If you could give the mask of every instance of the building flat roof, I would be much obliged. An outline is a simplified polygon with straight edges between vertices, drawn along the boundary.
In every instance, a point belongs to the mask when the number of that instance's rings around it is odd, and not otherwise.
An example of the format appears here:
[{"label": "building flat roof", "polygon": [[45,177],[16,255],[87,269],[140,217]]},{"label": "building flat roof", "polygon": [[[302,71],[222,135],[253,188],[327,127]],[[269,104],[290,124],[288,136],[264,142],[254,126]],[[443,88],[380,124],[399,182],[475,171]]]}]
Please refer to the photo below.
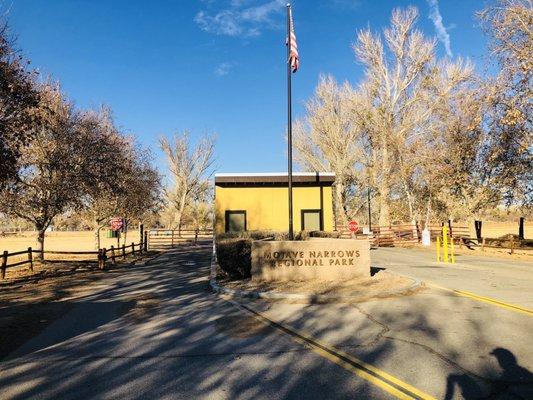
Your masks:
[{"label": "building flat roof", "polygon": [[[286,171],[281,173],[219,173],[215,174],[215,184],[244,184],[288,184],[288,174]],[[292,175],[293,179],[293,183],[318,184],[332,184],[335,179],[335,174],[330,172],[294,172]]]}]

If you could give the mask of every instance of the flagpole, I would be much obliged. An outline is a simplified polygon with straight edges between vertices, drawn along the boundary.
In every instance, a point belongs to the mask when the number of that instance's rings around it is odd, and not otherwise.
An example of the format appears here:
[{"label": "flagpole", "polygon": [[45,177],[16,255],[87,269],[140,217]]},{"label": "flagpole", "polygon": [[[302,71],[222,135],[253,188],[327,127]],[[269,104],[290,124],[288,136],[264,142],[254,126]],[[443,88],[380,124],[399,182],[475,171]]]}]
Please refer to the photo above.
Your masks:
[{"label": "flagpole", "polygon": [[293,209],[292,186],[292,103],[291,82],[292,74],[290,58],[291,48],[291,5],[287,3],[287,97],[288,101],[287,106],[287,112],[288,118],[287,122],[288,130],[287,128],[288,136],[288,189],[289,223],[289,240],[294,240],[293,221]]}]

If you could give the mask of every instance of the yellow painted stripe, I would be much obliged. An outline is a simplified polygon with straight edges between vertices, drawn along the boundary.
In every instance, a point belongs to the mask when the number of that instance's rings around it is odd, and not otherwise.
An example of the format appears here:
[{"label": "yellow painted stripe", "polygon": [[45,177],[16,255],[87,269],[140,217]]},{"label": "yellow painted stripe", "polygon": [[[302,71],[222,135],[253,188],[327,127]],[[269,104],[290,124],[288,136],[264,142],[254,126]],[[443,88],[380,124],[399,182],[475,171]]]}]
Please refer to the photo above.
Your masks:
[{"label": "yellow painted stripe", "polygon": [[231,303],[240,308],[250,312],[260,321],[276,328],[287,334],[296,342],[306,345],[314,352],[349,371],[361,378],[379,387],[390,394],[399,399],[412,399],[435,400],[435,398],[399,379],[342,351],[317,340],[306,334],[301,331],[297,331],[270,319],[263,314],[253,309],[232,300],[226,299]]},{"label": "yellow painted stripe", "polygon": [[523,307],[504,302],[494,299],[487,297],[482,296],[469,292],[446,288],[438,285],[433,284],[429,284],[429,285],[442,290],[451,292],[459,296],[470,298],[479,301],[483,302],[516,312],[523,313],[527,315],[533,315],[533,310]]},{"label": "yellow painted stripe", "polygon": [[529,315],[533,315],[533,310],[507,303],[502,302],[498,300],[478,295],[468,292],[456,290],[452,290],[457,294],[461,296],[468,297],[473,299],[491,304],[517,312],[524,313]]}]

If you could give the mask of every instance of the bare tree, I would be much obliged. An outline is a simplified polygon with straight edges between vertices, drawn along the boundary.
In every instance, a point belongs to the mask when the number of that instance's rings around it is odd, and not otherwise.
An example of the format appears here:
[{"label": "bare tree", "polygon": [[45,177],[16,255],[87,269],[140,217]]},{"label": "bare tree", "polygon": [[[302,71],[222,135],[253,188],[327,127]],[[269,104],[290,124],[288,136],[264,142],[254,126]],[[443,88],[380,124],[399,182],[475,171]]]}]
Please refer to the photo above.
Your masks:
[{"label": "bare tree", "polygon": [[527,205],[533,203],[533,149],[531,145],[533,141],[533,106],[531,100],[533,96],[533,4],[531,0],[500,0],[488,7],[478,14],[483,23],[490,40],[492,59],[497,60],[500,68],[498,76],[494,79],[489,79],[486,86],[488,106],[485,123],[488,127],[488,137],[490,152],[488,156],[493,168],[492,173],[496,176],[507,205],[520,202]]},{"label": "bare tree", "polygon": [[435,53],[435,40],[426,38],[415,27],[418,14],[416,8],[410,7],[406,9],[395,9],[392,14],[390,27],[384,30],[386,50],[380,36],[373,33],[368,29],[359,32],[357,42],[354,47],[356,56],[366,69],[365,78],[359,89],[359,99],[355,110],[364,131],[368,136],[366,143],[368,163],[371,167],[369,174],[379,194],[379,224],[383,226],[391,223],[390,206],[392,192],[397,191],[403,192],[408,205],[410,219],[414,219],[415,201],[413,182],[416,160],[413,156],[418,146],[425,141],[424,135],[431,130],[435,119],[433,115],[438,99],[435,89],[435,83],[446,84],[439,90],[443,93],[453,90],[470,76],[472,69],[470,63],[459,60],[455,62],[447,61],[436,62]]},{"label": "bare tree", "polygon": [[332,76],[322,76],[312,98],[307,102],[306,107],[307,114],[304,120],[297,121],[295,125],[294,145],[296,149],[296,158],[304,168],[314,171],[330,171],[335,173],[335,207],[336,221],[341,224],[347,225],[348,219],[347,192],[356,179],[355,168],[361,163],[362,155],[360,143],[361,130],[357,120],[353,118],[352,103],[356,94],[348,83],[339,86]]},{"label": "bare tree", "polygon": [[88,223],[93,227],[94,233],[95,249],[100,248],[100,230],[108,224],[111,218],[119,215],[120,203],[121,198],[126,197],[129,189],[127,182],[130,178],[135,157],[133,138],[121,134],[113,120],[111,110],[107,107],[103,107],[98,110],[90,110],[80,113],[78,129],[82,132],[95,138],[95,142],[88,151],[88,157],[94,157],[97,161],[92,172],[94,178],[90,180],[91,184],[85,187],[84,206],[84,216]]},{"label": "bare tree", "polygon": [[175,222],[178,228],[181,232],[182,224],[182,219],[186,205],[195,197],[199,197],[202,192],[206,190],[205,183],[205,179],[210,173],[210,169],[213,163],[213,159],[215,139],[213,136],[203,136],[194,148],[192,148],[189,139],[189,132],[183,132],[183,134],[175,134],[171,143],[164,136],[160,140],[160,144],[161,148],[167,157],[168,164],[173,180],[173,185],[166,193],[167,200],[174,206],[176,214]]},{"label": "bare tree", "polygon": [[[145,150],[137,149],[132,163],[121,178],[122,183],[125,189],[124,194],[118,198],[118,214],[124,218],[127,227],[136,222],[140,223],[152,213],[156,212],[161,204],[160,191],[161,185],[160,176],[157,170],[152,166],[150,154]],[[126,244],[127,236],[127,228],[123,236],[124,245]]]}]

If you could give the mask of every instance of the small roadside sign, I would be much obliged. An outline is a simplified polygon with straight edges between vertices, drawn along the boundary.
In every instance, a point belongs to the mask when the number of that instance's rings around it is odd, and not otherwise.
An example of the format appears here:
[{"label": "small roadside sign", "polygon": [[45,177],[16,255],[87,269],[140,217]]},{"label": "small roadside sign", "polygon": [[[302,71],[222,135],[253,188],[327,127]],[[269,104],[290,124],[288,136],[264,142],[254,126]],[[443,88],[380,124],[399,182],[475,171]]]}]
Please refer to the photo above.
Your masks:
[{"label": "small roadside sign", "polygon": [[354,220],[353,220],[349,222],[348,225],[349,230],[354,233],[358,231],[359,227],[358,222]]},{"label": "small roadside sign", "polygon": [[120,231],[123,227],[124,226],[123,219],[118,217],[116,217],[111,219],[111,230],[116,231]]}]

